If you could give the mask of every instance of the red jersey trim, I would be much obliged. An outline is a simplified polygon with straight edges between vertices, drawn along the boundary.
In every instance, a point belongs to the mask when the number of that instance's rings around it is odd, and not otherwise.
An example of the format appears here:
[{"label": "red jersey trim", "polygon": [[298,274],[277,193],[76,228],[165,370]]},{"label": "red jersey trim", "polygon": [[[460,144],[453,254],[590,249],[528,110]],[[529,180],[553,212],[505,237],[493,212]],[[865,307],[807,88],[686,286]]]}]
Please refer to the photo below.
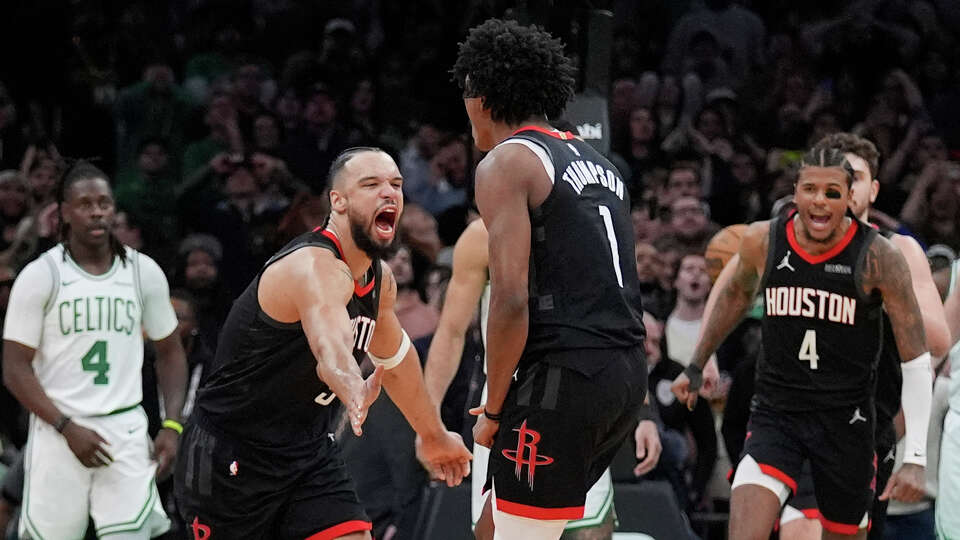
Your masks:
[{"label": "red jersey trim", "polygon": [[797,482],[787,474],[775,467],[761,463],[759,466],[760,470],[765,474],[779,480],[788,486],[795,495],[797,491]]},{"label": "red jersey trim", "polygon": [[[375,277],[365,286],[361,286],[358,282],[354,281],[355,286],[354,291],[358,297],[362,297],[369,293],[373,288],[375,284]],[[344,258],[342,247],[337,236],[327,229],[321,231],[321,234],[331,240],[335,245],[342,259]],[[319,227],[313,231],[316,232],[319,228]]]},{"label": "red jersey trim", "polygon": [[525,126],[516,130],[512,135],[516,135],[524,131],[536,131],[561,140],[570,140],[575,138],[574,134],[568,131],[562,132],[551,130],[538,126]]},{"label": "red jersey trim", "polygon": [[584,514],[584,506],[575,507],[553,508],[545,508],[526,505],[503,500],[498,497],[496,500],[496,509],[504,512],[508,514],[535,519],[548,520],[575,520],[582,519]]},{"label": "red jersey trim", "polygon": [[800,509],[801,513],[808,519],[821,519],[822,517],[818,509],[816,508],[811,508],[807,509]]},{"label": "red jersey trim", "polygon": [[[822,516],[822,513],[819,517],[820,522],[825,529],[831,532],[839,534],[852,535],[857,534],[860,529],[859,524],[845,524],[829,520]],[[872,523],[872,519],[868,523],[868,531]]]},{"label": "red jersey trim", "polygon": [[856,233],[858,228],[858,224],[857,220],[852,220],[849,228],[841,240],[835,245],[827,251],[819,255],[812,255],[806,252],[798,243],[795,236],[794,222],[791,216],[786,225],[786,235],[789,244],[800,257],[810,264],[820,264],[834,257],[839,254],[849,245]]},{"label": "red jersey trim", "polygon": [[306,540],[332,540],[353,532],[365,531],[372,530],[372,523],[360,520],[353,520],[345,522],[339,524],[314,534],[306,538]]}]

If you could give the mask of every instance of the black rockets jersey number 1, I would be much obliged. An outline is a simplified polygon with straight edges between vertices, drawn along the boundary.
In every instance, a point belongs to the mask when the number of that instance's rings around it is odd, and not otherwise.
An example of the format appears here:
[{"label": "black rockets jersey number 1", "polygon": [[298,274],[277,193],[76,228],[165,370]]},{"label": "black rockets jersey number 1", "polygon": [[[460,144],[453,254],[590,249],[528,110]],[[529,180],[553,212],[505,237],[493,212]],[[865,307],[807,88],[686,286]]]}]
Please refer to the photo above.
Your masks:
[{"label": "black rockets jersey number 1", "polygon": [[530,295],[530,323],[525,355],[549,351],[591,348],[616,348],[633,346],[642,342],[643,332],[638,280],[636,274],[632,222],[629,211],[629,193],[617,169],[591,146],[567,133],[552,132],[538,128],[525,128],[507,140],[527,145],[540,156],[548,173],[553,172],[551,192],[540,206],[531,210],[531,245],[529,271]]}]

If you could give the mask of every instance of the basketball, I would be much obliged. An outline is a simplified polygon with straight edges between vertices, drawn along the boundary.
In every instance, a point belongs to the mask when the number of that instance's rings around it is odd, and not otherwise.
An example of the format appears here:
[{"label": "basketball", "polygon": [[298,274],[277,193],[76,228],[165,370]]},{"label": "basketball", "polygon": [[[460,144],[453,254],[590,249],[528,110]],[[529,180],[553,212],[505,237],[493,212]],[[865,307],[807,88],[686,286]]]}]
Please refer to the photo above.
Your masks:
[{"label": "basketball", "polygon": [[747,227],[745,224],[736,224],[724,228],[715,234],[709,242],[704,256],[711,282],[714,283],[725,265],[739,249],[741,239],[743,234]]}]

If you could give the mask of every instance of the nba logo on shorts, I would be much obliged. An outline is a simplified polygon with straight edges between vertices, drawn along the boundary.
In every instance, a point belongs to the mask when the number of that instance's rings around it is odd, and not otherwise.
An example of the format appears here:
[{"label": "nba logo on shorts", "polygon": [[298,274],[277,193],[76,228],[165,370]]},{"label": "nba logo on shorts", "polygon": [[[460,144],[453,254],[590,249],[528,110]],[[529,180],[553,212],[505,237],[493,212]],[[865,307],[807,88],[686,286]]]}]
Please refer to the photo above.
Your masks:
[{"label": "nba logo on shorts", "polygon": [[[528,468],[527,479],[530,490],[533,490],[535,474],[535,470],[538,465],[543,466],[553,463],[554,459],[544,455],[538,455],[537,444],[542,436],[537,431],[527,428],[526,420],[524,420],[520,427],[512,430],[518,432],[518,441],[516,450],[503,450],[502,453],[507,459],[516,463],[515,474],[518,481],[520,480],[523,465],[527,464]],[[527,457],[524,459],[524,449],[527,449]]]}]

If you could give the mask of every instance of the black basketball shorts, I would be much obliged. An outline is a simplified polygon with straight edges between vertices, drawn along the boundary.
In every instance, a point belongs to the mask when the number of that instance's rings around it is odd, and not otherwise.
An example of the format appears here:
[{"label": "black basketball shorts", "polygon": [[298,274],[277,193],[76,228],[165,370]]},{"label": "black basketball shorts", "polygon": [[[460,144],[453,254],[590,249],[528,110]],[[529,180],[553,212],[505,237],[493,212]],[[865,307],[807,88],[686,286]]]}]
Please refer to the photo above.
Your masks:
[{"label": "black basketball shorts", "polygon": [[205,423],[192,422],[184,429],[175,472],[175,493],[180,513],[186,524],[188,538],[196,540],[207,539],[301,539],[320,540],[338,537],[351,532],[370,530],[372,525],[356,495],[353,484],[334,441],[330,440],[311,458],[294,460],[256,451]]},{"label": "black basketball shorts", "polygon": [[[822,411],[794,412],[773,411],[758,405],[751,414],[743,456],[751,456],[759,465],[762,473],[782,481],[796,496],[805,458],[809,462],[814,497],[820,520],[826,530],[842,534],[854,534],[862,527],[869,526],[868,515],[874,496],[876,469],[876,455],[874,449],[874,408],[869,402],[857,407],[844,407]],[[811,506],[801,499],[795,502],[801,506]]]},{"label": "black basketball shorts", "polygon": [[642,346],[622,349],[594,349],[562,352],[568,360],[570,354],[585,355],[581,360],[600,363],[605,366],[591,376],[572,368],[550,363],[550,353],[518,372],[510,388],[502,410],[503,417],[490,454],[486,490],[493,486],[496,510],[514,515],[543,520],[575,520],[583,517],[586,492],[600,477],[635,424],[646,392],[647,368]]}]

